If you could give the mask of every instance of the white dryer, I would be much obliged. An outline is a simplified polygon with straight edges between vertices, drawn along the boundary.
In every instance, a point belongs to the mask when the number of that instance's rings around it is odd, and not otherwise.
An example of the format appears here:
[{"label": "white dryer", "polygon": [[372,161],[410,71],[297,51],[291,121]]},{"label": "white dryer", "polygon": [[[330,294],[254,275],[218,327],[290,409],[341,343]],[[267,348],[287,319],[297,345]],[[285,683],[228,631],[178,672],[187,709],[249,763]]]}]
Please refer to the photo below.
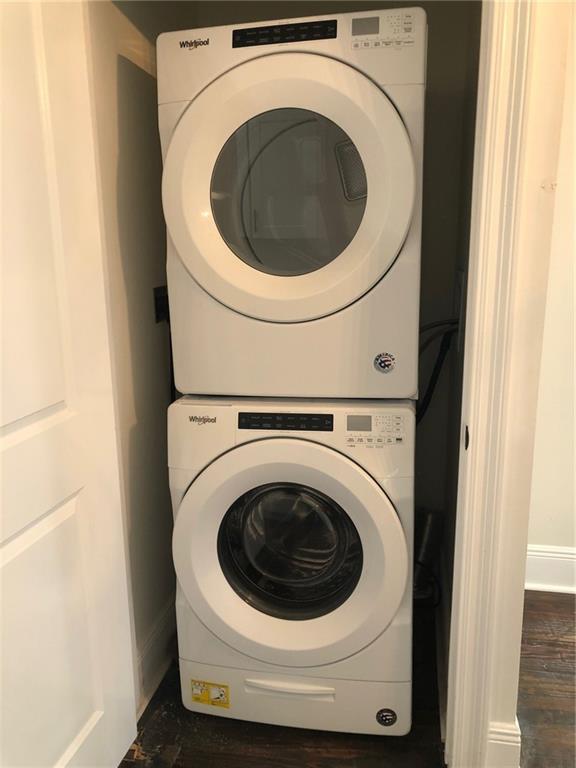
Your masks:
[{"label": "white dryer", "polygon": [[424,90],[426,62],[426,17],[422,8],[405,8],[166,33],[158,38],[159,121],[164,162],[162,195],[168,234],[167,266],[176,385],[184,393],[286,396],[413,398],[417,396],[417,378]]},{"label": "white dryer", "polygon": [[200,399],[185,397],[170,406],[168,419],[170,482],[175,519],[173,550],[177,579],[177,615],[182,696],[186,708],[208,714],[283,725],[348,732],[401,735],[410,731],[411,715],[412,572],[414,411],[412,402],[317,402]]}]

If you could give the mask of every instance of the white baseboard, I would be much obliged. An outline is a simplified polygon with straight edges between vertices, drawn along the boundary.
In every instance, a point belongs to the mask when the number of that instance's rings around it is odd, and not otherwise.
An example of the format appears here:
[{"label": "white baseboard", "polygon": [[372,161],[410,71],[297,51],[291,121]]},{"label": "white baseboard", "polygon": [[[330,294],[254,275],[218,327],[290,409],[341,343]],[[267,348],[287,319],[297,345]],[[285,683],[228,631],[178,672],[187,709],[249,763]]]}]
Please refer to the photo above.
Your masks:
[{"label": "white baseboard", "polygon": [[517,720],[513,723],[491,722],[489,728],[486,757],[484,765],[488,767],[501,768],[519,768],[520,764],[521,748],[521,734],[519,725]]},{"label": "white baseboard", "polygon": [[531,590],[570,593],[576,593],[576,548],[532,545],[528,545],[525,585],[526,590]]},{"label": "white baseboard", "polygon": [[139,718],[145,709],[169,667],[172,660],[171,647],[172,640],[176,631],[175,618],[175,599],[173,595],[160,612],[138,654],[138,689],[136,693],[138,706],[137,717]]}]

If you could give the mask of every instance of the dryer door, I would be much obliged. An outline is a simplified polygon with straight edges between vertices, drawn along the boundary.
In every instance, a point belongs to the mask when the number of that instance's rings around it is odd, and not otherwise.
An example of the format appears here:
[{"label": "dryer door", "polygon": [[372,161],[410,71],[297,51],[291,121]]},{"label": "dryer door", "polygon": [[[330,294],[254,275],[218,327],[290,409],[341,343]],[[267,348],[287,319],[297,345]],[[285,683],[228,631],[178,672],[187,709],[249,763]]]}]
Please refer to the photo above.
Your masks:
[{"label": "dryer door", "polygon": [[170,238],[191,276],[217,300],[240,313],[273,322],[299,322],[331,314],[355,301],[374,286],[392,265],[403,245],[411,220],[415,191],[415,171],[409,138],[398,112],[382,90],[365,76],[344,63],[327,57],[302,53],[285,53],[259,57],[228,71],[197,96],[184,113],[175,130],[167,152],[163,180],[163,202]]},{"label": "dryer door", "polygon": [[380,486],[354,462],[326,446],[298,439],[271,438],[244,444],[219,457],[194,480],[178,509],[173,538],[173,553],[178,580],[189,603],[202,622],[222,641],[251,657],[274,664],[301,667],[330,663],[358,652],[379,636],[393,619],[406,589],[408,570],[408,548],[398,514]]}]

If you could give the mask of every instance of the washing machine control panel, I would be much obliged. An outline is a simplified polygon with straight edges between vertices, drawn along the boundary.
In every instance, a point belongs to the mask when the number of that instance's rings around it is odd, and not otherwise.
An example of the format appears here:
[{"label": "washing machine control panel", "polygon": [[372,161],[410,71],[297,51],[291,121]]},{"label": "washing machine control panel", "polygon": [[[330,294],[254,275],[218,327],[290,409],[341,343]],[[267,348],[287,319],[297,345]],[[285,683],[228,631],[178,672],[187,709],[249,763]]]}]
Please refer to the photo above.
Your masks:
[{"label": "washing machine control panel", "polygon": [[405,415],[393,413],[382,415],[363,414],[346,414],[346,430],[345,443],[347,448],[362,448],[375,449],[404,444],[407,438],[405,420]]},{"label": "washing machine control panel", "polygon": [[237,428],[241,431],[248,430],[270,432],[323,432],[334,433],[335,442],[348,448],[381,448],[406,444],[407,439],[407,428],[404,415],[393,411],[383,414],[376,414],[365,411],[352,412],[339,415],[336,420],[333,413],[287,411],[238,411]]},{"label": "washing machine control panel", "polygon": [[238,412],[238,429],[245,430],[318,431],[333,432],[334,428],[334,415],[325,413],[270,412]]}]

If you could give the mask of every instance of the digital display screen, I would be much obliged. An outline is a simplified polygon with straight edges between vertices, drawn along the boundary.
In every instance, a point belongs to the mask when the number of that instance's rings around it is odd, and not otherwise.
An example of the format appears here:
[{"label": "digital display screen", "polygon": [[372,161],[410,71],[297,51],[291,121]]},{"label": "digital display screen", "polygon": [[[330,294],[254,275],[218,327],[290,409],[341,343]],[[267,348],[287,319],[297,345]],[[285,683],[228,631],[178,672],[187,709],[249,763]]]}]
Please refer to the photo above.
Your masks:
[{"label": "digital display screen", "polygon": [[371,415],[347,415],[347,431],[372,431],[372,419]]},{"label": "digital display screen", "polygon": [[355,36],[359,35],[378,34],[379,32],[379,17],[367,17],[365,18],[356,18],[352,19],[352,35]]}]

